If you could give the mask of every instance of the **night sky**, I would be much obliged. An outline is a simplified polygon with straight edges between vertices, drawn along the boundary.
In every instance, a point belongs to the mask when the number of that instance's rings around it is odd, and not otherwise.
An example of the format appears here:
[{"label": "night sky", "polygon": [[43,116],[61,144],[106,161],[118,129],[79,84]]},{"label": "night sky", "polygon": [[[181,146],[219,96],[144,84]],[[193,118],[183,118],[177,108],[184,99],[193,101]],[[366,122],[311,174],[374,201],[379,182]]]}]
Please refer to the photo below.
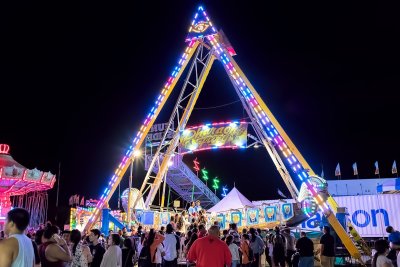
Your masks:
[{"label": "night sky", "polygon": [[[4,10],[1,37],[1,103],[0,142],[9,144],[14,158],[26,167],[58,173],[58,165],[61,161],[60,206],[66,206],[70,195],[77,194],[90,198],[98,198],[133,138],[184,48],[187,31],[199,1],[143,1],[140,5],[110,4],[48,5],[20,4]],[[217,29],[223,29],[237,53],[235,59],[303,155],[316,172],[320,174],[322,163],[327,179],[335,179],[334,170],[337,163],[341,164],[343,180],[353,178],[352,163],[357,162],[360,178],[374,178],[374,162],[378,159],[382,177],[392,177],[390,170],[393,160],[400,161],[398,94],[400,76],[399,29],[397,9],[393,6],[380,4],[371,5],[346,3],[342,5],[322,5],[314,3],[285,5],[262,1],[205,1],[204,6]],[[202,152],[195,155],[211,174],[220,177],[222,183],[231,188],[234,182],[240,191],[251,200],[277,198],[277,188],[288,193],[265,148],[245,150]],[[220,63],[215,62],[196,107],[209,107],[221,105],[239,100]],[[239,102],[219,109],[195,110],[189,125],[215,121],[240,119],[244,114]],[[140,185],[145,174],[142,162],[136,165],[134,183],[136,187]],[[156,122],[166,122],[170,115],[167,111]],[[50,193],[50,202],[55,203],[55,188]],[[126,178],[122,183],[121,190],[127,186]],[[110,206],[116,207],[115,196]],[[190,162],[194,156],[188,156],[185,161]],[[174,105],[170,99],[166,107]]]}]

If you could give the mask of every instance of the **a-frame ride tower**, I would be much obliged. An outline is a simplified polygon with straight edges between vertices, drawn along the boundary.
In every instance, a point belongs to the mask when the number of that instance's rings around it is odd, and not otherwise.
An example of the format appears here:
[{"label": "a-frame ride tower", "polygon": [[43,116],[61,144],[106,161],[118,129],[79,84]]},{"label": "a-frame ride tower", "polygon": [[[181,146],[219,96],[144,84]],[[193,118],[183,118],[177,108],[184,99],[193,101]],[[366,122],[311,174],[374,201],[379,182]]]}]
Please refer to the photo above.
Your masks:
[{"label": "a-frame ride tower", "polygon": [[[216,59],[222,63],[237,93],[259,139],[264,145],[293,198],[297,200],[300,193],[293,181],[292,176],[299,180],[303,183],[317,205],[321,209],[350,254],[361,262],[361,254],[359,248],[367,254],[371,252],[349,221],[348,225],[351,230],[344,229],[335,216],[338,206],[334,199],[326,192],[320,192],[312,182],[312,177],[316,175],[278,122],[233,58],[234,51],[222,32],[218,32],[203,9],[200,5],[190,26],[186,40],[187,46],[160,93],[127,151],[103,193],[85,229],[90,229],[99,218],[102,210],[110,199],[131,163],[135,160],[135,156],[144,142],[145,138],[185,69],[189,64],[189,70],[175,105],[163,138],[152,160],[148,171],[140,190],[140,195],[146,195],[145,205],[149,208],[163,180],[178,146],[180,137],[183,133],[213,63]],[[166,134],[170,131],[174,131],[173,139],[164,143]],[[172,129],[174,120],[178,123],[176,130]],[[157,175],[152,177],[156,167]],[[165,203],[163,197],[161,203]]]}]

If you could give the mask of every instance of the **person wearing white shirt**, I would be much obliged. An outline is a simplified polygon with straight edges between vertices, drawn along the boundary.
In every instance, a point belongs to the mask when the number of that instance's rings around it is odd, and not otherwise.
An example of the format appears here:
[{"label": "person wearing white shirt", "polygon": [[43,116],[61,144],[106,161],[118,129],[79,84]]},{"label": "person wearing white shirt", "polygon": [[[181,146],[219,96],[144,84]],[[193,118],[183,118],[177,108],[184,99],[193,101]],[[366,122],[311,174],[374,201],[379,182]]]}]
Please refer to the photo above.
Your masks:
[{"label": "person wearing white shirt", "polygon": [[240,261],[239,248],[236,244],[233,243],[233,237],[232,235],[228,235],[226,238],[226,244],[227,244],[232,256],[232,267],[236,267],[240,265]]},{"label": "person wearing white shirt", "polygon": [[166,225],[166,231],[165,240],[163,241],[165,254],[164,259],[164,266],[167,267],[176,267],[177,265],[177,256],[178,258],[177,251],[177,242],[178,238],[177,237],[173,232],[173,228],[171,224]]},{"label": "person wearing white shirt", "polygon": [[377,267],[393,267],[392,261],[386,257],[389,251],[389,242],[386,240],[382,239],[375,241],[375,248],[376,252],[373,257],[372,264],[372,266]]},{"label": "person wearing white shirt", "polygon": [[157,247],[155,257],[155,261],[156,267],[161,267],[162,262],[162,258],[165,254],[163,244],[159,244]]},{"label": "person wearing white shirt", "polygon": [[119,235],[117,234],[111,234],[111,235],[108,240],[109,240],[109,246],[103,257],[100,267],[122,267],[122,251],[120,247],[120,243],[121,239]]}]

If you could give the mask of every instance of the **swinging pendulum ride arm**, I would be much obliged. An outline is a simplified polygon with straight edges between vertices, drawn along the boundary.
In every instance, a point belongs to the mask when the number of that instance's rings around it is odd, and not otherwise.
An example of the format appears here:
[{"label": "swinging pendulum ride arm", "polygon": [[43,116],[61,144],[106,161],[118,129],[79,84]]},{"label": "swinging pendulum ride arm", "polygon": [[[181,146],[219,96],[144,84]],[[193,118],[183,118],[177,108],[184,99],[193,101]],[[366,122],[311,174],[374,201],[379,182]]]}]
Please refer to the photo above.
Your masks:
[{"label": "swinging pendulum ride arm", "polygon": [[[315,173],[291,140],[277,120],[261,98],[256,91],[233,58],[231,57],[232,62],[235,67],[238,71],[250,90],[250,91],[270,120],[272,125],[274,125],[278,133],[279,133],[283,140],[287,144],[288,150],[292,152],[295,157],[300,163],[307,172],[309,176],[315,176]],[[324,214],[327,216],[329,222],[338,234],[344,244],[353,257],[359,259],[361,256],[358,250],[354,245],[353,241],[349,237],[347,233],[340,224],[336,218],[334,214],[339,206],[332,196],[328,194],[326,202],[328,203],[331,210]],[[350,220],[347,223],[349,230],[350,234],[354,237],[354,239],[361,248],[367,255],[371,255],[371,250],[365,242],[360,236]],[[318,194],[313,194],[313,196],[318,198]],[[291,181],[290,175],[287,176]],[[352,247],[350,249],[347,247]]]},{"label": "swinging pendulum ride arm", "polygon": [[84,229],[85,232],[90,229],[99,219],[101,212],[100,212],[107,204],[127,170],[131,161],[134,161],[134,151],[139,151],[144,140],[171,93],[191,58],[196,50],[199,43],[198,41],[192,41],[187,46],[177,65],[174,69],[171,75],[162,89],[161,93],[155,102],[155,106],[153,107],[140,128],[133,141],[133,143],[126,152],[122,160],[108,184],[90,218]]},{"label": "swinging pendulum ride arm", "polygon": [[[215,58],[210,51],[203,58],[203,52],[206,48],[204,44],[200,44],[197,48],[197,51],[182,89],[168,123],[168,127],[164,134],[162,139],[153,158],[139,192],[138,196],[135,201],[135,205],[138,200],[144,194],[145,188],[148,183],[156,163],[161,157],[161,149],[163,148],[163,144],[169,128],[175,118],[178,118],[179,120],[177,129],[174,134],[171,141],[169,143],[167,150],[163,155],[161,164],[154,180],[150,185],[150,190],[145,201],[145,205],[147,208],[151,205],[163,179],[162,179],[168,170],[170,160],[179,142],[180,135],[185,128],[199,95],[213,63]],[[182,103],[190,96],[183,113],[179,119],[179,109]],[[196,83],[194,86],[189,80],[194,69],[196,74]],[[193,88],[191,92],[188,95],[184,96],[187,84],[190,84]],[[200,75],[197,78],[198,72],[197,64],[201,64],[203,67]],[[165,195],[163,194],[161,199],[161,203],[164,203],[165,199]]]},{"label": "swinging pendulum ride arm", "polygon": [[[224,67],[228,74],[234,81],[234,86],[237,88],[253,110],[264,134],[264,136],[268,136],[277,146],[288,162],[290,167],[301,181],[305,183],[308,189],[319,206],[351,255],[355,258],[362,262],[360,253],[355,245],[328,206],[308,179],[310,175],[314,175],[314,172],[285,132],[266,105],[227,50],[223,48],[216,38],[210,37],[209,39],[215,50],[218,52],[219,58],[223,63]],[[285,175],[284,180],[289,179],[291,177]],[[267,149],[268,145],[263,141]],[[277,165],[278,170],[282,167]],[[273,162],[277,164],[277,160]],[[332,207],[334,210],[336,207]]]}]

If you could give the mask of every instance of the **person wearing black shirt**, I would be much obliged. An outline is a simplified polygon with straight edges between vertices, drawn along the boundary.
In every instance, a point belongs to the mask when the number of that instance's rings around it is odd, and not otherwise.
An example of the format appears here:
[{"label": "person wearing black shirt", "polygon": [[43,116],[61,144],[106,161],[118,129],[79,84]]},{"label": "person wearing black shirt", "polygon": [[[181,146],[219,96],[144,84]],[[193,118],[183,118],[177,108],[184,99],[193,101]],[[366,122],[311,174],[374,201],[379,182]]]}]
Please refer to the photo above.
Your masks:
[{"label": "person wearing black shirt", "polygon": [[93,260],[91,264],[91,267],[100,267],[105,251],[104,247],[99,243],[99,238],[101,234],[99,230],[97,229],[92,229],[89,236],[89,241],[92,242],[92,245],[90,245],[90,249],[91,253],[93,256]]},{"label": "person wearing black shirt", "polygon": [[314,245],[312,241],[307,237],[305,232],[301,232],[301,238],[297,240],[296,244],[296,248],[300,255],[298,266],[301,267],[313,267],[314,265]]},{"label": "person wearing black shirt", "polygon": [[321,238],[320,240],[321,248],[321,266],[324,267],[334,267],[335,252],[334,251],[334,239],[332,235],[330,235],[330,227],[326,226],[324,226],[323,230],[324,234]]}]

